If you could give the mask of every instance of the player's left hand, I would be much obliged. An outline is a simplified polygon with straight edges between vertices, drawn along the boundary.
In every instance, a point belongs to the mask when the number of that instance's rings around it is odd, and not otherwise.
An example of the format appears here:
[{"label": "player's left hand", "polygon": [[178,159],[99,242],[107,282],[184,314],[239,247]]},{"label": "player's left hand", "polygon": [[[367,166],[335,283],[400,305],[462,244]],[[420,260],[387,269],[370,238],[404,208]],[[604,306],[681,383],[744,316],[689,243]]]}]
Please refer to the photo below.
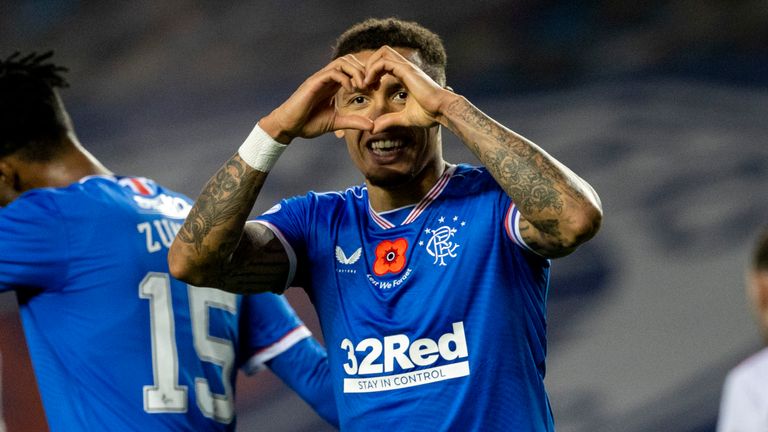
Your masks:
[{"label": "player's left hand", "polygon": [[405,108],[401,111],[384,114],[375,119],[373,133],[395,126],[403,126],[430,127],[438,124],[444,108],[451,97],[456,96],[453,92],[440,86],[420,68],[389,46],[382,46],[366,60],[364,86],[371,86],[378,82],[384,74],[390,74],[397,78],[405,87],[408,92]]}]

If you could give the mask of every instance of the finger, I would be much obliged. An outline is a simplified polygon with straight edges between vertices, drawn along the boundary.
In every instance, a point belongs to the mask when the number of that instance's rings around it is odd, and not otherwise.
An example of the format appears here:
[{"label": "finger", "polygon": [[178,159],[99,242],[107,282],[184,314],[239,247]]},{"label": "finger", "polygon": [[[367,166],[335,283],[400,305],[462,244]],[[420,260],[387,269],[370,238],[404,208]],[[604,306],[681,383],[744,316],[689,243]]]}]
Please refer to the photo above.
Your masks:
[{"label": "finger", "polygon": [[407,62],[408,60],[402,55],[397,51],[389,46],[385,45],[378,49],[372,54],[368,58],[365,63],[366,67],[371,64],[376,62],[383,58],[389,59],[393,61]]},{"label": "finger", "polygon": [[349,76],[354,86],[359,88],[363,88],[364,70],[364,64],[360,62],[357,58],[351,55],[347,55],[336,59],[328,65],[322,70],[326,72],[335,70],[336,71],[341,71]]},{"label": "finger", "polygon": [[409,61],[394,49],[385,45],[374,52],[367,60],[365,64],[365,68],[366,76],[364,84],[368,85],[379,80],[383,74],[389,73],[399,77],[397,74],[396,68],[403,65],[410,65]]},{"label": "finger", "polygon": [[341,115],[337,114],[333,119],[332,130],[353,129],[364,131],[368,131],[372,130],[374,126],[374,122],[370,119],[366,117],[358,115]]},{"label": "finger", "polygon": [[363,83],[364,86],[369,87],[380,81],[385,74],[390,74],[398,78],[400,78],[395,70],[397,65],[384,59],[380,59],[376,62],[367,64],[365,72],[365,77]]},{"label": "finger", "polygon": [[326,85],[331,82],[332,82],[338,85],[332,88],[328,88],[328,94],[334,94],[337,90],[339,85],[349,92],[353,92],[355,87],[349,75],[340,70],[334,69],[332,70],[326,71],[323,81]]},{"label": "finger", "polygon": [[378,133],[391,127],[400,126],[409,126],[406,121],[405,116],[400,112],[396,112],[394,113],[390,113],[384,114],[376,118],[371,133],[374,134]]},{"label": "finger", "polygon": [[365,75],[365,65],[352,55],[348,55],[338,59],[338,67],[352,78],[353,85],[360,89],[364,88],[363,84]]},{"label": "finger", "polygon": [[381,57],[377,61],[366,64],[366,73],[364,85],[370,86],[382,79],[383,75],[388,74],[392,75],[407,87],[415,83],[419,76],[426,76],[419,67],[406,60],[400,61],[385,57]]},{"label": "finger", "polygon": [[309,95],[313,99],[319,97],[324,98],[337,92],[340,87],[350,90],[353,88],[349,76],[340,71],[332,69],[323,69],[304,82],[295,93],[305,95]]}]

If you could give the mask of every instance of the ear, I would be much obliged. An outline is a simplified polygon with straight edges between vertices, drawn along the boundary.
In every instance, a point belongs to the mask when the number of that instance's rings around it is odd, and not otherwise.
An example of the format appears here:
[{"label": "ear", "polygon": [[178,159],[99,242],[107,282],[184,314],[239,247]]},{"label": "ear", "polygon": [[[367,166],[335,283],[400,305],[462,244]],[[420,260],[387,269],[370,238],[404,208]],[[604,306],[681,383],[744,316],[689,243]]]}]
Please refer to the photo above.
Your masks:
[{"label": "ear", "polygon": [[13,188],[16,182],[15,179],[17,176],[15,167],[5,159],[0,159],[0,184],[2,184],[2,187],[9,188]]},{"label": "ear", "polygon": [[334,135],[338,138],[340,139],[344,137],[345,135],[345,134],[344,130],[336,130],[335,132],[334,130]]},{"label": "ear", "polygon": [[762,315],[768,316],[768,271],[764,270],[760,270],[753,273],[751,282],[754,284],[753,291],[754,289],[754,300]]},{"label": "ear", "polygon": [[7,205],[18,197],[21,193],[19,182],[19,176],[16,167],[5,158],[0,158],[0,207]]}]

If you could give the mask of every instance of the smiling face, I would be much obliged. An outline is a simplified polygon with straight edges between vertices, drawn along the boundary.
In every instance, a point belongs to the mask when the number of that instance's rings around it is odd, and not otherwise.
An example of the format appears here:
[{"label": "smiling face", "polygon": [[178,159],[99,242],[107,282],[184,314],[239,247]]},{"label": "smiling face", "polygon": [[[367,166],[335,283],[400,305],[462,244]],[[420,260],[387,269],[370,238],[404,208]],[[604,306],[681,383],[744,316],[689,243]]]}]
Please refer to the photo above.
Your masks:
[{"label": "smiling face", "polygon": [[[344,137],[352,160],[370,185],[388,189],[400,187],[423,178],[441,166],[442,154],[439,126],[429,128],[413,127],[393,127],[372,135],[369,131],[345,130],[337,135]],[[338,113],[360,115],[374,120],[383,114],[403,110],[408,96],[407,90],[398,79],[386,73],[381,79],[378,86],[368,89],[352,92],[341,89],[336,97],[336,105]],[[396,51],[415,64],[421,67],[422,63],[417,50],[397,47]],[[353,54],[364,64],[374,51],[367,50]]]}]

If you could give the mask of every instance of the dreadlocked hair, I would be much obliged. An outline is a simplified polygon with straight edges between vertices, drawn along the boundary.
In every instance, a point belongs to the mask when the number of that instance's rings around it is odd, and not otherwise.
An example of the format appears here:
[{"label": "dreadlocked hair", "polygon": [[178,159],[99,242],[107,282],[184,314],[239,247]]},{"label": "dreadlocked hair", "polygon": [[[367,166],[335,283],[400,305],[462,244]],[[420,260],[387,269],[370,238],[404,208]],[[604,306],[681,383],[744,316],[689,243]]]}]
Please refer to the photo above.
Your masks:
[{"label": "dreadlocked hair", "polygon": [[0,158],[15,153],[27,160],[50,160],[61,147],[62,137],[72,128],[56,88],[67,88],[68,84],[61,74],[68,70],[47,61],[53,56],[52,50],[41,54],[33,53],[26,55],[16,52],[0,62]]}]

